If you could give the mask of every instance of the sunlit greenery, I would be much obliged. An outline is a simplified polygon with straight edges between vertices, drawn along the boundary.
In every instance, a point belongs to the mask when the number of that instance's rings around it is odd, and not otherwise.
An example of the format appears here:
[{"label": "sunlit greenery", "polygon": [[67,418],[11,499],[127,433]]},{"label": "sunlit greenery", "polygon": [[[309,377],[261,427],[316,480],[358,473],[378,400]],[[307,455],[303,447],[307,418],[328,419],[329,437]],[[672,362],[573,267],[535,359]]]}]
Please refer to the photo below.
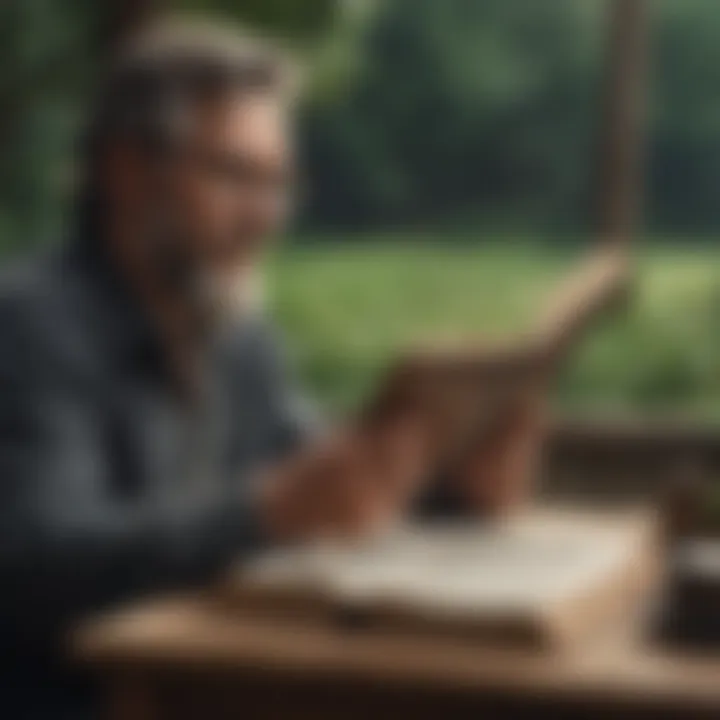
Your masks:
[{"label": "sunlit greenery", "polygon": [[[545,251],[536,244],[512,238],[483,245],[429,243],[421,245],[406,241],[373,237],[347,246],[316,246],[282,251],[273,266],[275,311],[290,336],[301,373],[314,391],[333,408],[351,408],[371,386],[378,370],[402,347],[420,339],[494,337],[515,331],[532,318],[539,302],[571,263],[566,253]],[[563,405],[596,411],[628,410],[651,413],[693,413],[720,418],[720,249],[676,249],[664,245],[640,254],[638,285],[629,311],[609,323],[603,331],[592,337],[563,376],[558,396]]]}]

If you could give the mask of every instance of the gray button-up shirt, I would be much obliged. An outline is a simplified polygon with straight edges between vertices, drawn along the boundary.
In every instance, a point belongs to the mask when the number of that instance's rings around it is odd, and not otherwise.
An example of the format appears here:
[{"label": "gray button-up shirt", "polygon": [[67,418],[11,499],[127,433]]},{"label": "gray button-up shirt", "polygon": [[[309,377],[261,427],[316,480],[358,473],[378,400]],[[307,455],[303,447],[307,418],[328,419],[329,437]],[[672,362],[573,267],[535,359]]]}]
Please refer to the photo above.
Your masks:
[{"label": "gray button-up shirt", "polygon": [[140,593],[205,581],[238,553],[252,550],[262,541],[247,491],[257,467],[295,448],[307,429],[299,401],[288,384],[271,330],[261,322],[248,322],[221,337],[208,352],[203,401],[191,409],[173,391],[159,345],[143,315],[99,249],[89,240],[6,271],[0,285],[0,618],[4,637],[42,646],[83,613]]}]

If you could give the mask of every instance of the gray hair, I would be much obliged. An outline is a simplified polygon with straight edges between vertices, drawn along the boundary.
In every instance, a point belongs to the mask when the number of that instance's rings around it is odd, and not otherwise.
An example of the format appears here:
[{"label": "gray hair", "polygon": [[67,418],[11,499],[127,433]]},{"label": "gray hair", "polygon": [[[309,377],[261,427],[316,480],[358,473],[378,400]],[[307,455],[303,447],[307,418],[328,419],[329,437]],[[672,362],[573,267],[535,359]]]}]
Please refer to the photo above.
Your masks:
[{"label": "gray hair", "polygon": [[158,22],[137,35],[122,49],[111,66],[100,91],[90,130],[90,136],[96,145],[114,137],[125,137],[159,148],[172,139],[178,116],[190,106],[234,92],[273,92],[290,99],[295,91],[294,68],[285,55],[274,45],[231,26],[207,22],[175,19]]},{"label": "gray hair", "polygon": [[97,187],[97,163],[108,143],[124,138],[151,151],[162,151],[180,140],[178,136],[189,110],[201,103],[221,98],[232,93],[268,92],[276,94],[290,103],[297,96],[298,82],[296,67],[282,50],[270,43],[231,25],[199,20],[174,18],[158,21],[133,37],[118,53],[101,83],[85,138],[83,180],[78,209],[80,232],[98,233],[103,216],[101,195]]}]

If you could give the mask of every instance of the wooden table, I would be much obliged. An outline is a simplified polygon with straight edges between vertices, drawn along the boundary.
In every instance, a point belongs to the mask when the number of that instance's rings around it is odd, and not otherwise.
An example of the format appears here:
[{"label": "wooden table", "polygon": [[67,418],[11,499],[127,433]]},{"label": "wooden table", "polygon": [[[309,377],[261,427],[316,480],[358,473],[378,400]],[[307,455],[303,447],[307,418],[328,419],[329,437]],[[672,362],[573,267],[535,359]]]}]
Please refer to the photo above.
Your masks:
[{"label": "wooden table", "polygon": [[468,641],[382,636],[354,629],[305,626],[301,624],[251,620],[224,612],[201,599],[188,597],[152,603],[92,622],[77,634],[77,650],[82,659],[93,664],[107,681],[110,717],[122,720],[273,718],[453,718],[537,717],[543,711],[553,718],[720,718],[720,658],[714,660],[674,656],[642,646],[639,641],[607,639],[602,645],[557,656],[475,647]]}]

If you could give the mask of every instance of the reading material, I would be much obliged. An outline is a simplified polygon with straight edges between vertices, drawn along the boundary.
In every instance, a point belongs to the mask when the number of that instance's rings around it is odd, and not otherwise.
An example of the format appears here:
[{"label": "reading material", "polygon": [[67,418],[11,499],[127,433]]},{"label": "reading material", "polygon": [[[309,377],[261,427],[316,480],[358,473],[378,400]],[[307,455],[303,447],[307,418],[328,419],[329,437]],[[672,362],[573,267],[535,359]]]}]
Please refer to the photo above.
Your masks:
[{"label": "reading material", "polygon": [[569,647],[636,616],[654,582],[657,566],[654,522],[647,514],[570,512],[544,509],[534,511],[500,525],[450,525],[442,527],[407,526],[380,538],[354,544],[327,544],[269,552],[248,565],[239,566],[221,592],[223,600],[238,610],[271,617],[323,623],[351,622],[372,631],[426,633],[541,648]]}]

